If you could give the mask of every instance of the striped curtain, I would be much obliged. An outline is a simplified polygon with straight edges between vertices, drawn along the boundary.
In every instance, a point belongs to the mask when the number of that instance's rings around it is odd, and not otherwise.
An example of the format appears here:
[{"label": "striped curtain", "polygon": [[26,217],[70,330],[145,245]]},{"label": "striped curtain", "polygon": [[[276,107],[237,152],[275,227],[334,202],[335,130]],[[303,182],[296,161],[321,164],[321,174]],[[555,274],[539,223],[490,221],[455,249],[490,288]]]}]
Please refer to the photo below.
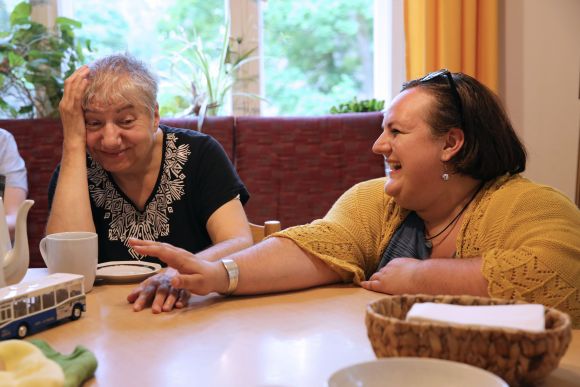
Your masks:
[{"label": "striped curtain", "polygon": [[498,58],[499,50],[498,43],[498,0],[404,0],[404,7],[406,50],[406,61],[407,79],[413,79],[421,77],[427,73],[442,68],[446,68],[453,72],[463,72],[476,78],[497,93],[498,89]]}]

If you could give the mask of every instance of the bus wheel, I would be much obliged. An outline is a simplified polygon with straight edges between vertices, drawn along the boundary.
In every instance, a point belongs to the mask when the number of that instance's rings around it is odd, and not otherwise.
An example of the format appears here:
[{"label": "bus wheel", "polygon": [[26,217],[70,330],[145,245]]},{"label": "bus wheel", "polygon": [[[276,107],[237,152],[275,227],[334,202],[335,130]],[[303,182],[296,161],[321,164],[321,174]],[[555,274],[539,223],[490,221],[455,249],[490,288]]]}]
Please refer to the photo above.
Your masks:
[{"label": "bus wheel", "polygon": [[71,316],[71,320],[76,320],[80,318],[82,314],[82,307],[79,305],[75,305],[72,312]]},{"label": "bus wheel", "polygon": [[18,327],[17,334],[18,338],[22,339],[27,336],[28,331],[28,327],[26,324],[22,324]]}]

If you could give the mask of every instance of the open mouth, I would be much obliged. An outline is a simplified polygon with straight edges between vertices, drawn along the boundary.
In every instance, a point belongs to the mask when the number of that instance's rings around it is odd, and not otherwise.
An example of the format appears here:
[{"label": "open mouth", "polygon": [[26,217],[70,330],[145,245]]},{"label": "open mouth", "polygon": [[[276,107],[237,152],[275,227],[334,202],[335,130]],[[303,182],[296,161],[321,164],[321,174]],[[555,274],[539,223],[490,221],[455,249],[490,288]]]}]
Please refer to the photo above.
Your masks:
[{"label": "open mouth", "polygon": [[387,177],[391,177],[394,173],[396,173],[401,169],[401,165],[399,162],[391,161],[385,159],[385,174]]},{"label": "open mouth", "polygon": [[387,168],[391,173],[396,172],[402,168],[401,164],[399,162],[393,161],[388,161],[387,166]]}]

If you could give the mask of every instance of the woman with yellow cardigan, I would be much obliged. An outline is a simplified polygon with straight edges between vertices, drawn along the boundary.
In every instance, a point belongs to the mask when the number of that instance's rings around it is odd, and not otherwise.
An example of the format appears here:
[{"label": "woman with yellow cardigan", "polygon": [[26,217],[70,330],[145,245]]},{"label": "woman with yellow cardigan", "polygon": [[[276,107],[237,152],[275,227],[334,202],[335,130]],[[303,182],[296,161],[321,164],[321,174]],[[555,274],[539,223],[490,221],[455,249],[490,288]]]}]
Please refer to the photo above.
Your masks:
[{"label": "woman with yellow cardigan", "polygon": [[156,256],[181,272],[173,280],[172,285],[199,294],[215,291],[227,294],[252,294],[284,291],[340,282],[353,282],[369,290],[391,294],[461,294],[523,300],[557,308],[570,314],[576,327],[580,326],[580,210],[566,197],[555,189],[534,183],[519,174],[525,170],[526,153],[497,97],[481,83],[469,76],[442,70],[406,84],[385,113],[384,130],[373,146],[373,151],[385,157],[389,177],[360,183],[342,195],[323,219],[282,231],[259,244],[215,262],[202,261],[183,251],[153,242],[131,240],[131,245],[142,254]]}]

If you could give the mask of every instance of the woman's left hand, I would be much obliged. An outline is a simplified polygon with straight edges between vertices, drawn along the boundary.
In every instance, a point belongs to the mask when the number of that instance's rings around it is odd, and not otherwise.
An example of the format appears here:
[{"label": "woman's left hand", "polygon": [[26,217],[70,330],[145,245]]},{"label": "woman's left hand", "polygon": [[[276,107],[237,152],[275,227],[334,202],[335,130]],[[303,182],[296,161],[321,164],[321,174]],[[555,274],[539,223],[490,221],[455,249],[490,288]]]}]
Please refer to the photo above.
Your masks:
[{"label": "woman's left hand", "polygon": [[127,296],[127,300],[133,304],[133,310],[137,312],[142,310],[150,305],[153,313],[169,312],[175,308],[182,308],[188,303],[191,293],[184,289],[178,289],[171,286],[171,279],[179,273],[171,267],[162,272],[144,280]]},{"label": "woman's left hand", "polygon": [[395,258],[377,272],[376,272],[366,281],[361,281],[361,286],[368,290],[390,294],[403,294],[408,293],[415,294],[420,292],[420,284],[417,280],[417,272],[423,261],[415,258]]}]

